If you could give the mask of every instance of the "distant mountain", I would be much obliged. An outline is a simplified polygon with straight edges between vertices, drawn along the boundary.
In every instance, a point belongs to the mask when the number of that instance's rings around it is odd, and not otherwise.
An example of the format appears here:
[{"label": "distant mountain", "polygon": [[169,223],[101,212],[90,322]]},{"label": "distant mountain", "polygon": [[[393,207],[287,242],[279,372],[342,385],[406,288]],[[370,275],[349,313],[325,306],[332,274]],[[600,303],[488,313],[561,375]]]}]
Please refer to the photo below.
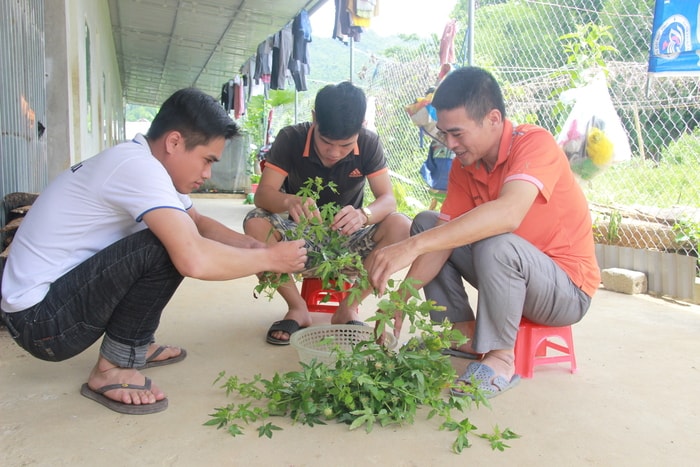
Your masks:
[{"label": "distant mountain", "polygon": [[329,37],[323,37],[313,36],[312,41],[309,45],[310,66],[311,70],[308,80],[312,83],[318,82],[327,83],[333,83],[349,79],[350,74],[351,52],[353,59],[353,70],[355,74],[352,80],[358,80],[357,73],[361,71],[364,66],[371,66],[372,55],[382,55],[385,50],[396,47],[405,47],[411,43],[401,36],[380,36],[368,28],[361,36],[360,41],[352,43],[352,52],[350,45]]}]

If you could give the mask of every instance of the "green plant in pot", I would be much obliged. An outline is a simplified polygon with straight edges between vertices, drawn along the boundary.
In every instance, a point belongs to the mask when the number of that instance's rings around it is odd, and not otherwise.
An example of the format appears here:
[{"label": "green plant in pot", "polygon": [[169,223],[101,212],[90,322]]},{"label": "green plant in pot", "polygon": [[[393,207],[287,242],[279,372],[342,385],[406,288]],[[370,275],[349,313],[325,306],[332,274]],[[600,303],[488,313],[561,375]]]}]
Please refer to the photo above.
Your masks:
[{"label": "green plant in pot", "polygon": [[250,188],[247,193],[246,198],[244,204],[254,204],[254,197],[258,187],[259,182],[261,178],[261,175],[256,173],[249,174],[250,184]]}]

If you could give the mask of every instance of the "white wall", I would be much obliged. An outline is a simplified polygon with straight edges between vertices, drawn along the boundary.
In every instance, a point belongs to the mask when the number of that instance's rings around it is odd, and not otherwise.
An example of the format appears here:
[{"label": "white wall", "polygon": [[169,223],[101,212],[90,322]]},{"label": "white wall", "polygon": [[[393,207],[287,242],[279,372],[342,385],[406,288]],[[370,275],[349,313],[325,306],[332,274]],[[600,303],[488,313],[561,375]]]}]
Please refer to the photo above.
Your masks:
[{"label": "white wall", "polygon": [[131,122],[127,121],[125,124],[125,139],[129,140],[133,138],[138,132],[145,135],[150,127],[151,123],[150,121],[141,121]]},{"label": "white wall", "polygon": [[[122,97],[122,91],[112,33],[107,0],[62,0],[65,14],[65,47],[63,57],[58,56],[53,59],[65,60],[65,71],[63,76],[56,76],[46,84],[52,88],[48,91],[67,94],[65,101],[68,112],[61,116],[70,128],[67,148],[53,148],[54,151],[66,151],[69,155],[64,168],[90,157],[124,139],[124,105]],[[86,43],[89,30],[89,74],[88,71],[88,55]]]},{"label": "white wall", "polygon": [[74,138],[72,120],[73,110],[70,105],[70,78],[67,56],[67,20],[65,6],[65,2],[61,1],[45,2],[45,19],[44,23],[45,43],[45,56],[47,124],[47,147],[48,179],[51,180],[70,165],[73,150],[72,143]]}]

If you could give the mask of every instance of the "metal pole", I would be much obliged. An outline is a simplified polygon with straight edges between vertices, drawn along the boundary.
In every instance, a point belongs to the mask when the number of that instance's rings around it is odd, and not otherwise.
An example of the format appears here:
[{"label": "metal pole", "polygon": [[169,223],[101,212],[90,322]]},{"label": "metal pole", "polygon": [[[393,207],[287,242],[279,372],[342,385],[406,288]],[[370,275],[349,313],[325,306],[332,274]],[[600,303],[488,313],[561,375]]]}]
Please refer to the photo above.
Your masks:
[{"label": "metal pole", "polygon": [[352,36],[350,36],[349,43],[350,60],[349,65],[350,70],[349,68],[350,75],[349,79],[351,83],[353,82],[353,78],[354,72],[353,73],[354,65],[354,54],[353,45],[354,41]]},{"label": "metal pole", "polygon": [[468,40],[467,61],[469,66],[473,66],[473,56],[474,34],[474,20],[475,4],[475,0],[470,0],[468,6],[468,30],[467,28]]}]

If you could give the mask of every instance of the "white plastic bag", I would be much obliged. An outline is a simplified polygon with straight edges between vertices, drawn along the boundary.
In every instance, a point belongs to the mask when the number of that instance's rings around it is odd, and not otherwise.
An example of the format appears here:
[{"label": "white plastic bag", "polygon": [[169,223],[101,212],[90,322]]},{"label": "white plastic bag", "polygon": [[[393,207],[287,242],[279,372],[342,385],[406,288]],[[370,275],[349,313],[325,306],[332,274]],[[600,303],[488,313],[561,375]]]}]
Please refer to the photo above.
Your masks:
[{"label": "white plastic bag", "polygon": [[584,180],[589,180],[613,163],[630,160],[631,151],[627,135],[616,112],[609,94],[604,75],[599,73],[585,86],[568,90],[561,94],[560,99],[566,104],[573,104],[573,108],[556,139],[566,154],[573,171]]}]

